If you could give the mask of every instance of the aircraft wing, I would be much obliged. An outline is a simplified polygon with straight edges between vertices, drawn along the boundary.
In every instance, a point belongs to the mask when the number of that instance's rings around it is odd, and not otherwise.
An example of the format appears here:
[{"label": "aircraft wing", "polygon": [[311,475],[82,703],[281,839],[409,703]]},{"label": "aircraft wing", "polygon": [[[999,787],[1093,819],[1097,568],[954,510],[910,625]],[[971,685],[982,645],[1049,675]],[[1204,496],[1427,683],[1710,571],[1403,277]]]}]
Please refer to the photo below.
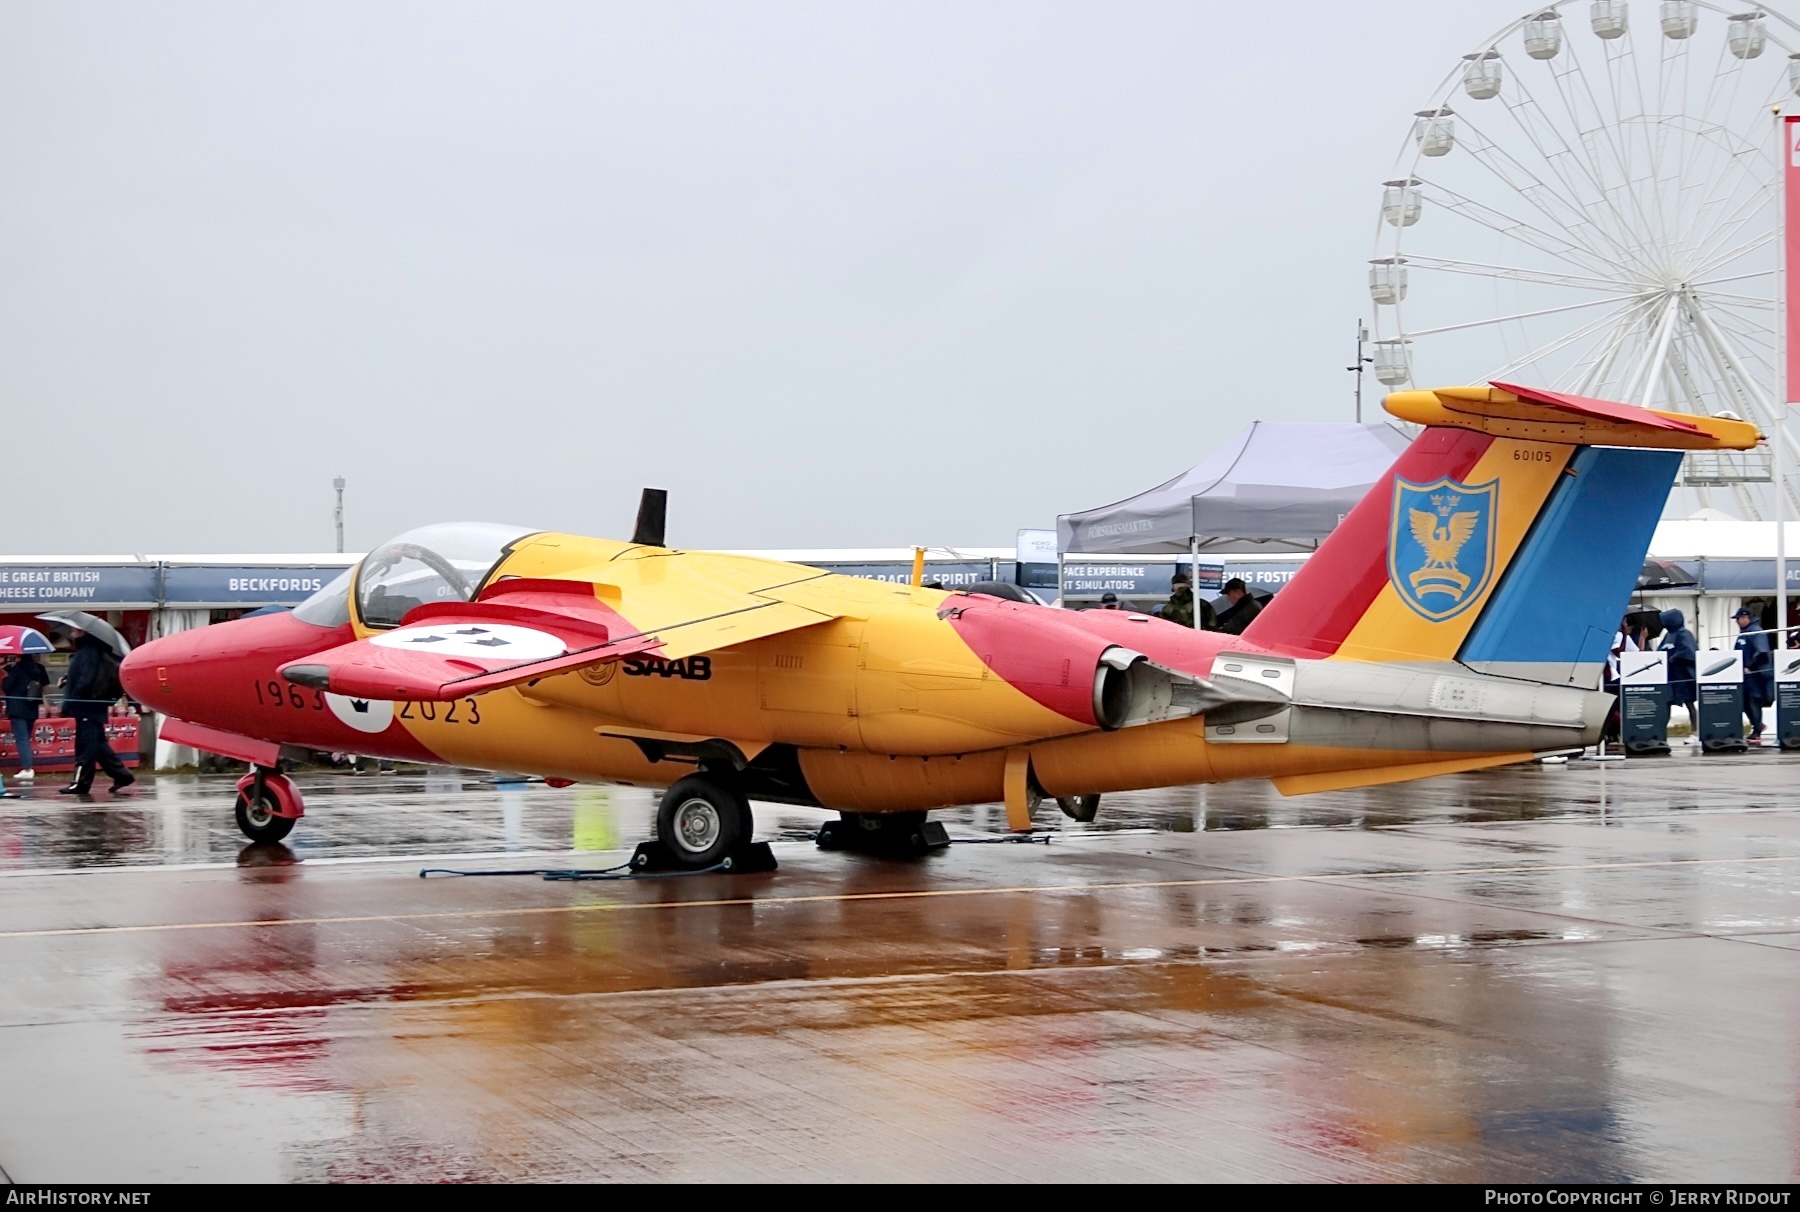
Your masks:
[{"label": "aircraft wing", "polygon": [[492,584],[473,602],[430,603],[408,612],[397,628],[292,661],[280,671],[289,681],[353,697],[390,700],[447,701],[639,654],[673,660],[828,621],[838,616],[817,604],[803,606],[766,593],[742,590],[699,577],[670,576],[674,569],[663,564],[645,585],[618,584],[634,578],[616,576],[609,582],[511,577]]}]

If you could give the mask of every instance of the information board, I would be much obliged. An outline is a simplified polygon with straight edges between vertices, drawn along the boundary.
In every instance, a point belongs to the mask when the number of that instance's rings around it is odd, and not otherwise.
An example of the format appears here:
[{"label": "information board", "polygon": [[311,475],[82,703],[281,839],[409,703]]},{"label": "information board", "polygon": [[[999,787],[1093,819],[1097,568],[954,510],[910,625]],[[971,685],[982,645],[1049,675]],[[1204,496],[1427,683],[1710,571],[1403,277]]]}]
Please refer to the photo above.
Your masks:
[{"label": "information board", "polygon": [[1776,703],[1776,732],[1781,749],[1800,749],[1800,651],[1784,650],[1775,653]]},{"label": "information board", "polygon": [[1743,735],[1743,677],[1742,652],[1710,650],[1697,653],[1698,711],[1700,721],[1696,730],[1703,748],[1710,750],[1730,750],[1747,748]]},{"label": "information board", "polygon": [[1621,653],[1620,702],[1621,738],[1629,754],[1668,753],[1667,731],[1669,708],[1667,653],[1659,651]]}]

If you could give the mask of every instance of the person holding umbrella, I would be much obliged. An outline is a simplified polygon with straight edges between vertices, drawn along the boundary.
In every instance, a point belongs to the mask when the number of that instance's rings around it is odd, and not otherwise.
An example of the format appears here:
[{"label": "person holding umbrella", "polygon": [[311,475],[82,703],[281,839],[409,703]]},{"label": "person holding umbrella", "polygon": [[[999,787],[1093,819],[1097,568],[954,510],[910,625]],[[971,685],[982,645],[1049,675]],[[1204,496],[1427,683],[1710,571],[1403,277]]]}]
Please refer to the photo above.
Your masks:
[{"label": "person holding umbrella", "polygon": [[6,671],[0,682],[0,693],[5,697],[5,710],[15,742],[20,765],[17,777],[20,782],[30,783],[35,779],[33,737],[42,704],[44,689],[49,683],[48,673],[37,657],[54,649],[43,633],[27,627],[0,627],[0,655],[4,655]]},{"label": "person holding umbrella", "polygon": [[59,794],[84,795],[89,792],[98,766],[112,778],[110,789],[115,794],[137,781],[111,748],[104,729],[111,706],[124,694],[118,676],[119,660],[130,647],[109,625],[92,617],[68,611],[77,618],[56,620],[73,623],[71,635],[75,648],[64,683],[63,715],[76,721],[76,762],[72,784],[59,790]]}]

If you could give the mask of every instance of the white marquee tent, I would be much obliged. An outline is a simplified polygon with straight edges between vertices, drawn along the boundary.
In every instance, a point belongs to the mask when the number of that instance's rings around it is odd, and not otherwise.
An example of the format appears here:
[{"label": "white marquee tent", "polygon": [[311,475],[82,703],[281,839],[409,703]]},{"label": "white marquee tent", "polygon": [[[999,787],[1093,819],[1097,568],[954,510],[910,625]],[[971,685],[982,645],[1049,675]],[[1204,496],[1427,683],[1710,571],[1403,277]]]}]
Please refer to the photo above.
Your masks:
[{"label": "white marquee tent", "polygon": [[1058,517],[1058,553],[1100,553],[1138,555],[1173,553],[1239,554],[1313,551],[1412,440],[1395,424],[1310,423],[1256,421],[1198,465],[1163,484],[1117,503]]}]

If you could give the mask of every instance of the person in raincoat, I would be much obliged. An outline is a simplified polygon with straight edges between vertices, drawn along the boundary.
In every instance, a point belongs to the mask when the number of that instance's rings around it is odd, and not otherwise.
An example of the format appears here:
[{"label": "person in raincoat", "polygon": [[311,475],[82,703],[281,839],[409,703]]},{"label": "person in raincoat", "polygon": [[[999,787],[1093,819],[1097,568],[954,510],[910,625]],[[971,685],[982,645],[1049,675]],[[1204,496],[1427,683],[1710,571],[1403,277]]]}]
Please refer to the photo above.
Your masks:
[{"label": "person in raincoat", "polygon": [[1172,578],[1172,596],[1155,612],[1159,617],[1185,627],[1194,628],[1196,609],[1200,614],[1200,627],[1204,630],[1217,630],[1216,614],[1210,603],[1196,598],[1193,592],[1191,579],[1187,573],[1177,571]]},{"label": "person in raincoat", "polygon": [[5,697],[5,712],[13,734],[21,767],[16,777],[22,782],[31,782],[35,776],[32,738],[41,709],[44,689],[50,682],[44,667],[33,654],[7,657],[5,677],[0,682],[0,691]]},{"label": "person in raincoat", "polygon": [[124,694],[118,676],[119,662],[110,646],[79,629],[71,633],[76,645],[64,683],[63,715],[76,721],[76,763],[73,781],[58,793],[80,795],[89,793],[97,768],[104,769],[112,781],[110,791],[117,793],[137,780],[111,748],[104,731],[111,706]]},{"label": "person in raincoat", "polygon": [[1753,744],[1760,741],[1764,731],[1763,707],[1774,701],[1773,661],[1770,636],[1761,630],[1759,622],[1748,607],[1741,607],[1733,617],[1740,630],[1734,647],[1743,653],[1745,710],[1753,730],[1749,739]]},{"label": "person in raincoat", "polygon": [[1696,681],[1697,639],[1691,630],[1686,627],[1683,611],[1670,609],[1660,613],[1660,621],[1664,630],[1658,648],[1667,654],[1667,675],[1671,706],[1680,705],[1686,710],[1691,725],[1697,727],[1697,685]]},{"label": "person in raincoat", "polygon": [[1217,615],[1217,630],[1240,636],[1261,611],[1261,603],[1248,591],[1244,582],[1238,578],[1233,578],[1224,584],[1224,598],[1231,604]]}]

